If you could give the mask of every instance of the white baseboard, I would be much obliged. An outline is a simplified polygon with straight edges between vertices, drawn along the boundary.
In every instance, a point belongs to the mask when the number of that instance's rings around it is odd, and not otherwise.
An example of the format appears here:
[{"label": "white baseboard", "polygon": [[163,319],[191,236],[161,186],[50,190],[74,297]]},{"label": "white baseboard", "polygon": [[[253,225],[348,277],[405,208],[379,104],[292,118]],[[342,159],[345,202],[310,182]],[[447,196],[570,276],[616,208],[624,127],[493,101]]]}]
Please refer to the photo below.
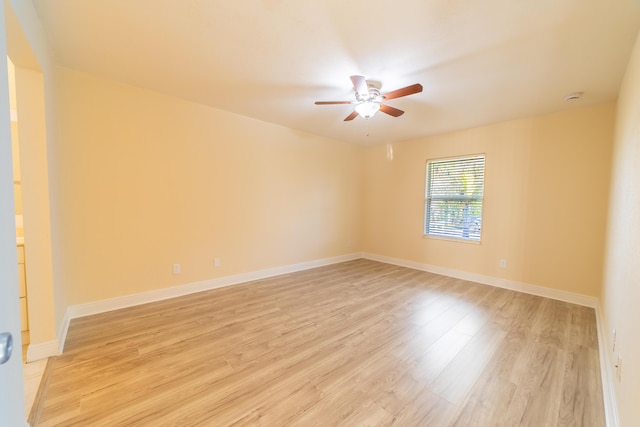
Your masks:
[{"label": "white baseboard", "polygon": [[58,354],[62,354],[63,352],[67,334],[71,319],[70,315],[70,311],[71,310],[67,309],[64,316],[61,324],[58,331],[58,341],[59,343]]},{"label": "white baseboard", "polygon": [[606,427],[619,427],[619,421],[617,411],[617,404],[614,391],[612,369],[613,364],[610,355],[610,344],[607,339],[607,330],[603,315],[601,306],[599,305],[595,308],[596,314],[597,328],[601,377],[605,414]]},{"label": "white baseboard", "polygon": [[535,285],[489,276],[452,269],[411,261],[380,255],[369,253],[363,253],[363,258],[419,270],[446,276],[521,292],[589,307],[596,308],[599,304],[598,298],[586,295],[569,292]]},{"label": "white baseboard", "polygon": [[39,360],[58,355],[59,354],[59,345],[58,340],[52,340],[41,343],[33,344],[29,344],[27,351],[27,363]]},{"label": "white baseboard", "polygon": [[61,355],[64,345],[69,325],[72,319],[129,307],[205,291],[290,273],[362,258],[362,253],[353,253],[334,257],[277,267],[241,274],[213,279],[167,288],[82,304],[68,307],[58,333],[60,344],[59,350]]},{"label": "white baseboard", "polygon": [[40,343],[30,343],[27,349],[27,363],[62,354],[65,340],[69,325],[70,319],[68,315],[68,309],[63,319],[62,323],[58,329],[57,340],[53,340]]}]

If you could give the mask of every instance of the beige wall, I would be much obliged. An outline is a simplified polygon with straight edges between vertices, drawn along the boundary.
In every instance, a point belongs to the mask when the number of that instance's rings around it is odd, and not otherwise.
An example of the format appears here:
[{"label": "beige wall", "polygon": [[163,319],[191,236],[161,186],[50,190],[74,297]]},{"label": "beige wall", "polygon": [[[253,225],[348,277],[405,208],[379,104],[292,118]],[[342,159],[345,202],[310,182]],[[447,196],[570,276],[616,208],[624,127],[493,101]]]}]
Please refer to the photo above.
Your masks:
[{"label": "beige wall", "polygon": [[[544,116],[523,119],[395,144],[393,148],[393,160],[389,159],[387,146],[377,146],[367,149],[365,157],[365,185],[364,250],[371,253],[577,293],[594,296],[599,295],[601,281],[614,117],[614,104],[606,104]],[[486,168],[482,244],[423,238],[425,167],[427,159],[473,154],[486,153]],[[507,269],[499,269],[499,259],[507,259]]]},{"label": "beige wall", "polygon": [[[58,70],[56,90],[65,96],[56,97],[57,128],[58,207],[63,210],[60,233],[63,237],[60,248],[69,306],[224,276],[331,257],[359,250],[362,186],[361,147],[303,133],[177,99],[67,70]],[[172,263],[181,263],[182,275],[172,275]],[[221,257],[221,267],[214,268],[214,257]]]},{"label": "beige wall", "polygon": [[[607,351],[613,364],[616,359],[616,354],[620,354],[623,360],[621,381],[614,380],[614,388],[617,399],[621,427],[638,425],[640,417],[640,218],[640,35],[639,33],[619,96],[614,154],[605,284],[602,295],[608,343]],[[612,352],[612,328],[617,330],[616,353]],[[613,367],[611,367],[612,376],[616,377]]]}]

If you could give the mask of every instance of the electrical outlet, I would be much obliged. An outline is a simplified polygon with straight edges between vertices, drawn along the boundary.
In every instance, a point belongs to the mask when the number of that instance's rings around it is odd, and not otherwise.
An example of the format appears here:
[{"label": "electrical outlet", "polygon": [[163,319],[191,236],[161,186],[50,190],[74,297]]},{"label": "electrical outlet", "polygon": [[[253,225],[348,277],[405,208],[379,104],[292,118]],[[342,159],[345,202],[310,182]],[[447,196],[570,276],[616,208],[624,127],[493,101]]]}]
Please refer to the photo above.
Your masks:
[{"label": "electrical outlet", "polygon": [[500,259],[499,263],[499,267],[502,269],[506,269],[507,267],[507,260],[505,259]]},{"label": "electrical outlet", "polygon": [[216,257],[215,259],[214,257],[214,267],[217,268],[221,266],[221,259]]},{"label": "electrical outlet", "polygon": [[617,336],[616,329],[613,329],[612,332],[612,352],[615,352],[616,348],[616,338]]},{"label": "electrical outlet", "polygon": [[175,275],[179,275],[181,272],[181,265],[179,264],[173,264],[172,269],[173,274]]}]

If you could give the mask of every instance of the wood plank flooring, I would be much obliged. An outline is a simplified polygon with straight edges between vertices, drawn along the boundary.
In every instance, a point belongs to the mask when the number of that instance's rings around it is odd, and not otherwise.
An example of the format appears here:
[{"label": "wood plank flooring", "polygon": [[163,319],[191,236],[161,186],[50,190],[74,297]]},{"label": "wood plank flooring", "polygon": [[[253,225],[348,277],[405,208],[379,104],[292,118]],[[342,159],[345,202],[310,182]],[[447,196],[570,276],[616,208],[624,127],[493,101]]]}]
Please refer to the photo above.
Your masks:
[{"label": "wood plank flooring", "polygon": [[69,330],[64,354],[55,360],[38,426],[536,426],[605,426],[594,309],[367,260],[358,260],[73,320]]}]

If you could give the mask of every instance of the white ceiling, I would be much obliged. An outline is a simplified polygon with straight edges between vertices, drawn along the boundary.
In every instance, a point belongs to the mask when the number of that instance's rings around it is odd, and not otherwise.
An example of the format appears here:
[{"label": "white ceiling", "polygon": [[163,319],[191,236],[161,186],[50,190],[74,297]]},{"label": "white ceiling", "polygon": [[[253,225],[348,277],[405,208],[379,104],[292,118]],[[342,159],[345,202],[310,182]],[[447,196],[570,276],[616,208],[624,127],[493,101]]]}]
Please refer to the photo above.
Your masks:
[{"label": "white ceiling", "polygon": [[[190,100],[287,127],[350,142],[363,143],[387,143],[526,116],[535,115],[614,100],[640,23],[640,1],[634,0],[300,0],[33,0],[51,41],[59,65]],[[314,101],[352,100],[353,92],[349,76],[357,73],[381,82],[383,92],[419,82],[424,86],[424,92],[387,102],[407,112],[397,119],[381,113],[368,120],[359,117],[347,123],[342,120],[352,111],[353,105],[315,106]],[[562,98],[572,91],[585,91],[583,99],[566,103]]]}]

